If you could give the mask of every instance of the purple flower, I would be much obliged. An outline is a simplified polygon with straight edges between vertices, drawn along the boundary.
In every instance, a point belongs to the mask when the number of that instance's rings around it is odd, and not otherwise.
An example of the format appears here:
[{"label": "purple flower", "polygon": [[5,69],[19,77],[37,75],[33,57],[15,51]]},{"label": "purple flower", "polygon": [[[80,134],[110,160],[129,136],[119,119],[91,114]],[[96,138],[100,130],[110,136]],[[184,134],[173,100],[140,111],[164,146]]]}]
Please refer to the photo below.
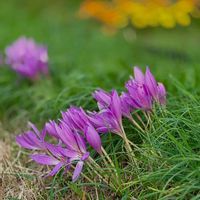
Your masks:
[{"label": "purple flower", "polygon": [[91,122],[98,132],[103,133],[112,132],[118,134],[121,132],[121,128],[120,124],[114,115],[111,111],[107,109],[108,110],[102,110],[97,113],[95,112],[89,113]]},{"label": "purple flower", "polygon": [[162,83],[158,83],[155,79],[151,72],[149,68],[147,67],[145,75],[145,79],[144,83],[146,86],[148,91],[152,97],[154,101],[157,101],[155,102],[162,104],[160,105],[165,105],[166,103],[166,91],[164,85]]},{"label": "purple flower", "polygon": [[131,102],[131,105],[133,109],[139,109],[150,110],[152,107],[152,98],[148,91],[148,90],[145,84],[141,84],[137,82],[133,79],[130,79],[126,84],[126,88],[127,88],[130,99],[129,102]]},{"label": "purple flower", "polygon": [[62,117],[64,122],[72,129],[78,130],[79,131],[83,131],[85,130],[85,126],[89,123],[87,116],[85,112],[82,108],[72,107],[70,108],[65,112],[62,112]]},{"label": "purple flower", "polygon": [[[89,153],[86,148],[86,144],[84,138],[75,130],[71,130],[67,125],[67,124],[61,121],[59,125],[53,121],[49,121],[51,122],[45,124],[45,127],[41,133],[39,131],[33,124],[29,123],[33,131],[29,131],[24,134],[17,136],[16,139],[17,143],[24,148],[27,148],[33,150],[43,150],[43,153],[37,153],[30,156],[36,162],[43,165],[47,165],[54,166],[53,170],[47,175],[53,176],[62,168],[69,169],[71,165],[76,164],[72,180],[76,181],[79,176],[81,172],[83,167],[84,161],[88,159]],[[57,138],[60,142],[56,145],[50,144],[44,140],[46,133]],[[93,129],[90,126],[87,133],[93,136],[88,136],[90,141],[93,137],[93,142],[98,146],[98,142],[95,138],[95,134]]]},{"label": "purple flower", "polygon": [[46,143],[47,150],[49,151],[49,155],[45,154],[35,154],[31,155],[31,158],[36,162],[43,165],[51,165],[55,166],[52,171],[47,175],[49,176],[53,176],[62,168],[66,168],[64,169],[69,170],[71,165],[76,162],[76,166],[73,175],[72,180],[73,182],[77,180],[81,173],[84,162],[89,156],[89,152],[83,151],[74,151],[60,146],[56,146],[48,143]]},{"label": "purple flower", "polygon": [[97,113],[98,112],[91,112],[89,113],[89,117],[90,121],[94,127],[95,127],[98,132],[103,133],[108,132],[112,132],[117,134],[121,134],[122,132],[122,114],[120,96],[119,98],[118,94],[116,90],[113,90],[110,95],[111,96],[110,103],[107,107],[101,110]]},{"label": "purple flower", "polygon": [[97,103],[99,110],[106,108],[110,105],[111,101],[111,94],[101,89],[97,90],[92,94],[94,95],[92,95],[97,102]]},{"label": "purple flower", "polygon": [[134,67],[134,78],[132,78],[126,83],[126,87],[128,91],[128,94],[124,95],[121,96],[122,105],[123,105],[122,109],[124,110],[124,114],[126,117],[128,113],[127,109],[129,109],[129,111],[136,109],[151,110],[154,102],[161,103],[159,104],[164,105],[166,102],[166,92],[163,84],[159,83],[157,83],[149,68],[147,66],[146,72],[144,75],[141,70],[137,67]]},{"label": "purple flower", "polygon": [[77,180],[82,170],[83,164],[85,160],[89,157],[89,152],[86,151],[86,145],[84,140],[82,136],[81,136],[76,132],[74,132],[62,124],[61,126],[57,125],[56,127],[57,135],[59,135],[65,148],[61,148],[59,145],[56,149],[53,145],[47,145],[47,147],[48,149],[55,158],[62,163],[62,166],[67,166],[67,170],[69,166],[75,162],[77,163],[73,176],[72,180],[75,181]]},{"label": "purple flower", "polygon": [[40,133],[39,130],[33,124],[29,122],[29,126],[31,127],[33,131],[28,131],[16,137],[16,141],[21,147],[34,150],[37,149],[44,149],[46,148],[44,143],[44,139],[46,134],[46,129],[44,128]]},{"label": "purple flower", "polygon": [[82,133],[90,145],[99,153],[101,153],[101,141],[100,137],[98,133],[94,128],[90,122],[87,115],[83,109],[82,108],[72,107],[71,108],[66,111],[67,112],[62,112],[62,116],[63,120],[61,120],[61,126],[67,126],[76,131]]},{"label": "purple flower", "polygon": [[5,51],[6,55],[6,64],[10,65],[13,70],[14,70],[21,75],[27,77],[31,79],[35,79],[40,75],[38,74],[42,73],[46,75],[48,74],[48,56],[46,47],[36,44],[33,39],[29,39],[24,37],[21,37],[16,41],[8,47],[7,47]]}]

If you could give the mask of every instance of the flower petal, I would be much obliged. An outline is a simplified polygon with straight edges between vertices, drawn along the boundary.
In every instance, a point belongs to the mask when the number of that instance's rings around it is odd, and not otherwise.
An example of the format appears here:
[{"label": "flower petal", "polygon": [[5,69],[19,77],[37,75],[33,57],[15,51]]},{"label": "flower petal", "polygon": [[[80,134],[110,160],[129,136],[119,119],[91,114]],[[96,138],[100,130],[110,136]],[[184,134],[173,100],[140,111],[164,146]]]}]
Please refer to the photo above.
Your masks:
[{"label": "flower petal", "polygon": [[136,66],[134,68],[134,75],[136,82],[140,83],[141,84],[145,83],[144,82],[144,75],[140,68]]},{"label": "flower petal", "polygon": [[36,149],[38,149],[38,147],[27,142],[23,136],[24,135],[20,135],[16,136],[16,141],[18,144],[19,145],[24,148],[31,149],[31,150]]},{"label": "flower petal", "polygon": [[79,161],[76,166],[73,174],[72,181],[75,182],[79,177],[83,167],[84,162],[83,161]]},{"label": "flower petal", "polygon": [[79,157],[78,152],[64,148],[60,147],[59,146],[59,150],[62,155],[69,158],[78,158]]},{"label": "flower petal", "polygon": [[162,83],[158,83],[158,91],[159,101],[161,105],[165,105],[166,103],[166,90],[163,84]]},{"label": "flower petal", "polygon": [[55,121],[51,121],[51,120],[45,124],[46,131],[50,134],[49,135],[53,136],[57,138],[58,138],[58,137],[55,127]]},{"label": "flower petal", "polygon": [[29,131],[25,133],[17,136],[16,139],[16,141],[21,147],[29,149],[42,149],[44,148],[41,141],[37,138],[34,132],[30,131]]},{"label": "flower petal", "polygon": [[91,153],[87,152],[82,156],[81,160],[83,161],[87,160],[90,154]]},{"label": "flower petal", "polygon": [[58,160],[45,154],[34,154],[30,156],[34,161],[40,164],[45,165],[56,165],[60,162]]},{"label": "flower petal", "polygon": [[100,110],[105,108],[109,106],[110,104],[111,99],[111,95],[107,92],[101,89],[97,90],[92,94],[94,95],[92,95],[97,102],[98,106]]},{"label": "flower petal", "polygon": [[63,167],[63,163],[61,162],[59,162],[47,176],[53,176]]},{"label": "flower petal", "polygon": [[121,122],[122,119],[120,118],[122,118],[121,105],[120,99],[118,94],[116,90],[113,90],[112,95],[111,104],[110,106],[111,110],[117,119],[119,123],[120,122]]},{"label": "flower petal", "polygon": [[90,126],[87,126],[84,133],[85,133],[85,135],[86,139],[91,146],[99,153],[101,153],[101,139],[98,133],[94,128],[92,125],[88,125]]},{"label": "flower petal", "polygon": [[46,146],[49,152],[51,152],[52,155],[56,157],[61,157],[62,155],[59,150],[59,147],[58,147],[54,145],[49,143],[45,143]]},{"label": "flower petal", "polygon": [[40,132],[34,124],[30,122],[28,122],[28,124],[33,130],[37,135],[39,138],[40,136]]},{"label": "flower petal", "polygon": [[83,138],[80,134],[76,132],[75,135],[76,140],[78,145],[78,147],[81,151],[83,153],[87,152],[86,151],[86,146],[85,142]]},{"label": "flower petal", "polygon": [[145,75],[145,84],[153,98],[156,99],[157,99],[158,93],[157,87],[157,83],[149,68],[147,67]]},{"label": "flower petal", "polygon": [[131,107],[129,103],[127,102],[131,100],[127,100],[130,99],[129,95],[126,93],[122,92],[121,96],[120,97],[121,104],[121,108],[123,116],[128,117],[128,118],[132,115],[129,113],[131,113],[133,106]]},{"label": "flower petal", "polygon": [[63,142],[65,144],[69,147],[67,148],[73,149],[75,149],[73,150],[77,149],[76,141],[75,140],[72,132],[67,126],[66,124],[65,128],[63,125],[65,124],[63,123],[60,125],[64,127],[61,128],[59,125],[55,124],[55,128],[58,135]]}]

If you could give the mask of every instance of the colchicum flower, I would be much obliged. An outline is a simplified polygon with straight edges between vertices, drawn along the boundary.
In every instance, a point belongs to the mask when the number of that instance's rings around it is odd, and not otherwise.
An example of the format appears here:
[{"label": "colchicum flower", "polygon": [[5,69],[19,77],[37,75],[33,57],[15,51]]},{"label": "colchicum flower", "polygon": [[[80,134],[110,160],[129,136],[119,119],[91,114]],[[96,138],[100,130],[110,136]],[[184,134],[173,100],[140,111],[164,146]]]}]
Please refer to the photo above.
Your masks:
[{"label": "colchicum flower", "polygon": [[101,141],[100,137],[98,133],[93,126],[84,110],[82,108],[72,107],[65,112],[62,112],[62,115],[63,119],[61,122],[62,125],[65,126],[67,125],[69,127],[73,130],[75,130],[80,133],[83,134],[88,143],[99,153],[101,153]]},{"label": "colchicum flower", "polygon": [[42,150],[46,149],[44,139],[46,134],[46,130],[45,128],[40,132],[35,126],[35,125],[29,122],[29,126],[31,127],[33,131],[28,131],[22,134],[17,136],[16,138],[16,142],[22,147],[28,149],[34,150],[38,150],[42,149]]},{"label": "colchicum flower", "polygon": [[[16,137],[16,141],[21,147],[33,150],[46,150],[42,153],[38,153],[31,155],[31,158],[38,163],[44,165],[49,165],[55,166],[49,174],[51,176],[55,175],[61,168],[70,169],[70,166],[76,164],[72,179],[73,181],[77,180],[82,170],[84,163],[89,157],[89,152],[87,151],[86,142],[92,146],[100,155],[101,153],[101,139],[99,134],[92,124],[89,120],[85,112],[82,108],[72,107],[65,112],[62,112],[62,116],[63,118],[59,120],[59,124],[51,120],[45,124],[45,126],[41,133],[39,131],[34,125],[30,123],[30,125],[33,131],[28,131]],[[51,144],[45,141],[45,137],[47,134],[57,140],[56,145]]]},{"label": "colchicum flower", "polygon": [[[55,175],[63,166],[67,170],[69,170],[71,165],[76,164],[72,179],[74,181],[76,181],[80,174],[82,170],[84,162],[88,159],[89,153],[86,149],[86,144],[84,138],[77,132],[72,130],[67,126],[62,123],[59,124],[50,122],[51,123],[47,124],[41,134],[33,124],[32,127],[34,132],[29,131],[23,134],[16,137],[16,141],[20,146],[28,149],[39,150],[45,150],[44,153],[36,153],[30,156],[34,161],[40,164],[45,165],[55,166],[49,174],[51,176]],[[56,145],[50,144],[44,140],[44,136],[50,133],[47,131],[51,131],[50,135],[53,135],[60,139],[60,142]],[[46,128],[48,125],[48,129]]]},{"label": "colchicum flower", "polygon": [[[89,118],[91,122],[98,132],[102,133],[111,132],[115,133],[120,135],[123,134],[122,125],[122,120],[121,103],[120,98],[116,90],[113,90],[110,94],[102,90],[97,90],[93,95],[94,97],[97,101],[98,107],[99,105],[100,111],[98,112],[90,112],[89,114]],[[104,97],[106,96],[107,98]]]},{"label": "colchicum flower", "polygon": [[121,97],[122,104],[124,108],[127,107],[125,110],[129,109],[129,111],[132,110],[138,109],[147,110],[151,110],[153,106],[153,103],[156,102],[162,105],[166,105],[166,93],[164,85],[161,83],[157,83],[149,68],[147,66],[146,72],[144,75],[141,70],[137,67],[134,67],[134,79],[132,76],[131,79],[126,83],[126,87],[128,91],[128,93],[127,94],[123,94]]},{"label": "colchicum flower", "polygon": [[36,44],[33,39],[29,39],[24,37],[21,37],[16,41],[12,44],[6,48],[5,52],[6,56],[6,64],[8,65],[15,71],[19,74],[25,77],[27,77],[31,79],[35,79],[41,74],[47,75],[48,73],[48,57],[47,48],[44,46]]}]

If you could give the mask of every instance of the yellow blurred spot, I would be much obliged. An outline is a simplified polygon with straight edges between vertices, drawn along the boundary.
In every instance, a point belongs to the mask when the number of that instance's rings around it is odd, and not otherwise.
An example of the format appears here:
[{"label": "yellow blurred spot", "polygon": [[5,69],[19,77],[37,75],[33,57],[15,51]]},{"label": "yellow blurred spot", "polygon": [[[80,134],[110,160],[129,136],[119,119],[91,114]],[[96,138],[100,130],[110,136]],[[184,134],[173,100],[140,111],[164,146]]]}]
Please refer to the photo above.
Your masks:
[{"label": "yellow blurred spot", "polygon": [[105,25],[104,30],[113,30],[127,26],[130,21],[135,27],[140,28],[160,26],[167,28],[173,28],[178,24],[184,26],[188,26],[191,22],[191,15],[196,16],[200,16],[199,8],[200,4],[199,0],[138,0],[85,0],[80,9],[79,13],[82,18],[93,18],[99,21]]}]

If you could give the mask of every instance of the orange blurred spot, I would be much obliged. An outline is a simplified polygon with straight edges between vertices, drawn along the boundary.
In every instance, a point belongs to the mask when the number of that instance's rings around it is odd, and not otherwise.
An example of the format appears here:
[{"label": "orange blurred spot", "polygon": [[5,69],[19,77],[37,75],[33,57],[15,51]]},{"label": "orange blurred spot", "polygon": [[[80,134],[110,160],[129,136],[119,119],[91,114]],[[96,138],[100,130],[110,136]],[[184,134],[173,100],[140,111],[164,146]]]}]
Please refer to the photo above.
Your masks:
[{"label": "orange blurred spot", "polygon": [[136,28],[144,28],[149,26],[153,27],[158,26],[162,26],[166,28],[173,28],[177,23],[183,26],[189,25],[191,20],[190,18],[192,13],[196,16],[200,15],[200,12],[196,12],[198,11],[199,0],[176,0],[178,1],[170,0],[112,0],[108,1],[104,0],[85,0],[81,6],[79,14],[83,18],[93,18],[102,23],[110,29],[114,29],[121,28],[128,25],[129,20]]}]

